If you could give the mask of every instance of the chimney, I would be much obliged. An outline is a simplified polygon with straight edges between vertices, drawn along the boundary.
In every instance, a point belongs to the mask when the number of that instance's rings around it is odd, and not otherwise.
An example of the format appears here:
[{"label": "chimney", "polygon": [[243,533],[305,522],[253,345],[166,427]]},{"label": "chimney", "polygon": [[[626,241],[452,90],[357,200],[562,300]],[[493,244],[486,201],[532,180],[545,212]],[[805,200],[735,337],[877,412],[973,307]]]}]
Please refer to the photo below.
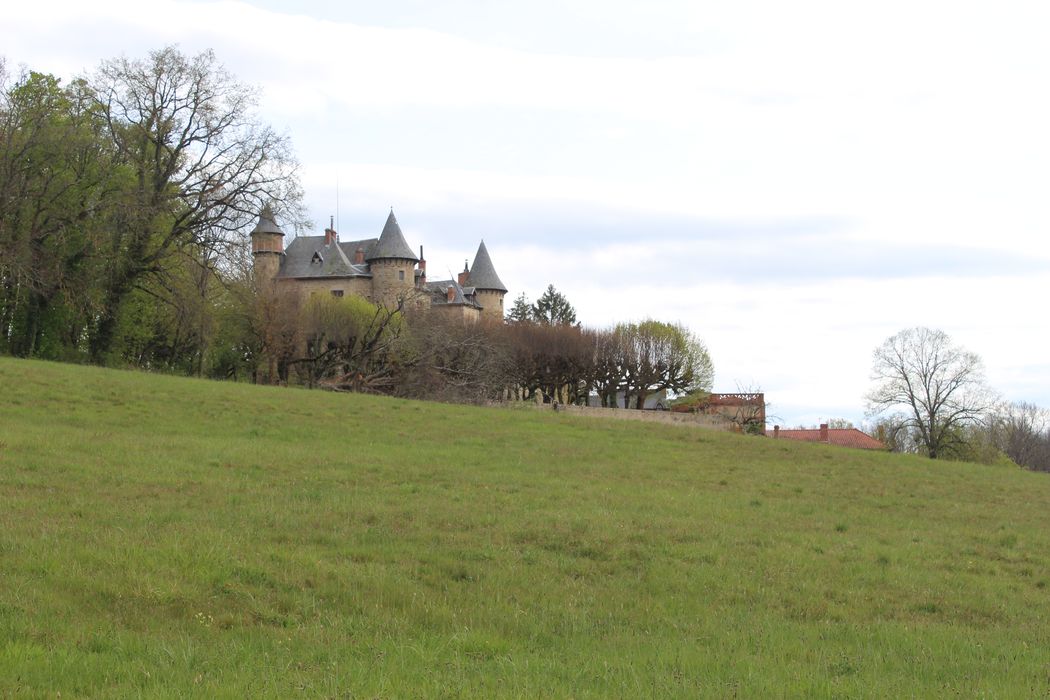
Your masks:
[{"label": "chimney", "polygon": [[820,442],[826,443],[829,441],[828,432],[828,423],[820,424]]},{"label": "chimney", "polygon": [[420,249],[420,253],[419,257],[418,268],[423,272],[425,278],[426,265],[426,261],[424,257],[423,251],[423,247],[421,244]]},{"label": "chimney", "polygon": [[455,291],[455,287],[450,284],[447,288],[447,303],[453,303],[456,295]]},{"label": "chimney", "polygon": [[337,240],[337,235],[335,230],[331,228],[325,228],[325,244],[326,246],[330,245]]},{"label": "chimney", "polygon": [[362,247],[359,246],[355,252],[354,259],[354,263],[359,265],[365,263],[365,253]]},{"label": "chimney", "polygon": [[779,436],[780,426],[775,424],[773,432],[773,438],[778,440]]},{"label": "chimney", "polygon": [[458,274],[458,282],[460,286],[465,286],[469,275],[469,270],[466,259],[465,261],[464,270]]}]

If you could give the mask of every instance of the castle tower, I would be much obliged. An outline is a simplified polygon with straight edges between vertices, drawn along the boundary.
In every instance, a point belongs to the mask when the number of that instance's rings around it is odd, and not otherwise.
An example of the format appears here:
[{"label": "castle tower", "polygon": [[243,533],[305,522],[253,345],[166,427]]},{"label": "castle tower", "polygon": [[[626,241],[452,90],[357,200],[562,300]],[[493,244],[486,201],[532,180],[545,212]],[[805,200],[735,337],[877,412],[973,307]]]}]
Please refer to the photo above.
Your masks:
[{"label": "castle tower", "polygon": [[250,234],[252,246],[253,265],[256,281],[260,286],[273,282],[279,271],[284,252],[283,244],[284,232],[276,223],[271,207],[268,203],[263,208],[257,224]]},{"label": "castle tower", "polygon": [[372,277],[372,298],[375,303],[391,307],[397,304],[397,299],[409,297],[415,288],[415,267],[418,259],[408,245],[391,208],[390,213],[379,239],[366,257]]},{"label": "castle tower", "polygon": [[504,297],[508,290],[497,275],[486,247],[482,240],[467,276],[466,285],[475,287],[477,301],[482,306],[481,319],[502,322],[504,315]]}]

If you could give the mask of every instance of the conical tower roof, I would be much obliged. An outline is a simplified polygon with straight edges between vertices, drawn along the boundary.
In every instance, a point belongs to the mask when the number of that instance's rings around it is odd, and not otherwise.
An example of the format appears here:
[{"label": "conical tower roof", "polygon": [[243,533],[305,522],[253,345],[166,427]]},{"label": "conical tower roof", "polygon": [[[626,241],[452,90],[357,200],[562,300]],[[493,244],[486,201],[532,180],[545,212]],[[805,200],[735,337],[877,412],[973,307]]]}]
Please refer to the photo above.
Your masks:
[{"label": "conical tower roof", "polygon": [[414,262],[419,261],[406,241],[392,210],[391,210],[379,239],[369,252],[366,261],[389,258],[410,260]]},{"label": "conical tower roof", "polygon": [[277,224],[270,205],[266,203],[262,210],[258,221],[251,234],[261,233],[267,233],[284,235],[283,231]]},{"label": "conical tower roof", "polygon": [[507,292],[508,290],[497,275],[486,247],[483,240],[478,249],[467,279],[467,286],[471,286],[477,289]]}]

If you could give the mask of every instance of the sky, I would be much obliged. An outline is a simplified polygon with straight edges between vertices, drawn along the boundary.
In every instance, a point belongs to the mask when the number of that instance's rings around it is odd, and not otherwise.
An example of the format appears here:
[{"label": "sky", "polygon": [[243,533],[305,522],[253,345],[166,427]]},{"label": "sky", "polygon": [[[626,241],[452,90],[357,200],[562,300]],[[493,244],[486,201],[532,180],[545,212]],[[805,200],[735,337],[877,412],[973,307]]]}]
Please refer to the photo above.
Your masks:
[{"label": "sky", "polygon": [[343,239],[377,236],[392,206],[411,246],[423,245],[431,276],[459,271],[483,238],[512,301],[521,292],[533,301],[550,283],[566,295],[584,324],[595,328],[647,317],[684,324],[705,341],[716,367],[715,391],[764,390],[775,423],[808,426],[836,417],[863,423],[874,348],[901,329],[922,325],[940,329],[984,360],[988,382],[1008,400],[1050,405],[1047,298],[1050,287],[1050,41],[1050,2],[736,1],[731,3],[690,0],[373,1],[189,0],[62,2],[4,3],[0,50],[11,72],[22,66],[70,79],[115,56],[139,57],[171,43],[192,54],[209,48],[240,81],[260,87],[259,117],[292,138],[315,234],[334,216]]}]

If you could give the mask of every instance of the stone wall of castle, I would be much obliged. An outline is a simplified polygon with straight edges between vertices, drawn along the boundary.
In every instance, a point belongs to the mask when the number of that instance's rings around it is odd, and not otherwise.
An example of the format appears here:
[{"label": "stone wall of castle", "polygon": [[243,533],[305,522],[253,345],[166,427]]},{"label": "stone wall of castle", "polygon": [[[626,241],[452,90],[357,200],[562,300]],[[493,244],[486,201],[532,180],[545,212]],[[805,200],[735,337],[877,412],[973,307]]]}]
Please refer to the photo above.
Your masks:
[{"label": "stone wall of castle", "polygon": [[357,295],[371,300],[372,288],[371,280],[365,277],[355,277],[357,278],[309,279],[280,279],[281,287],[299,294],[300,301],[305,302],[311,295],[318,294],[326,296],[336,296],[332,293],[341,291],[343,296]]},{"label": "stone wall of castle", "polygon": [[398,298],[409,298],[415,289],[414,272],[415,265],[413,261],[398,259],[379,259],[370,262],[369,269],[372,275],[371,300],[375,303],[391,307],[397,304]]},{"label": "stone wall of castle", "polygon": [[430,306],[431,312],[440,314],[445,318],[455,320],[460,320],[466,322],[473,322],[478,320],[478,312],[476,308],[470,306],[459,304],[448,305],[442,304]]},{"label": "stone wall of castle", "polygon": [[273,282],[277,275],[280,267],[281,259],[280,255],[272,253],[254,254],[253,268],[256,284],[261,286]]},{"label": "stone wall of castle", "polygon": [[500,291],[492,290],[476,290],[476,296],[477,302],[482,306],[481,319],[489,321],[502,321],[504,317],[503,301],[505,293]]}]

